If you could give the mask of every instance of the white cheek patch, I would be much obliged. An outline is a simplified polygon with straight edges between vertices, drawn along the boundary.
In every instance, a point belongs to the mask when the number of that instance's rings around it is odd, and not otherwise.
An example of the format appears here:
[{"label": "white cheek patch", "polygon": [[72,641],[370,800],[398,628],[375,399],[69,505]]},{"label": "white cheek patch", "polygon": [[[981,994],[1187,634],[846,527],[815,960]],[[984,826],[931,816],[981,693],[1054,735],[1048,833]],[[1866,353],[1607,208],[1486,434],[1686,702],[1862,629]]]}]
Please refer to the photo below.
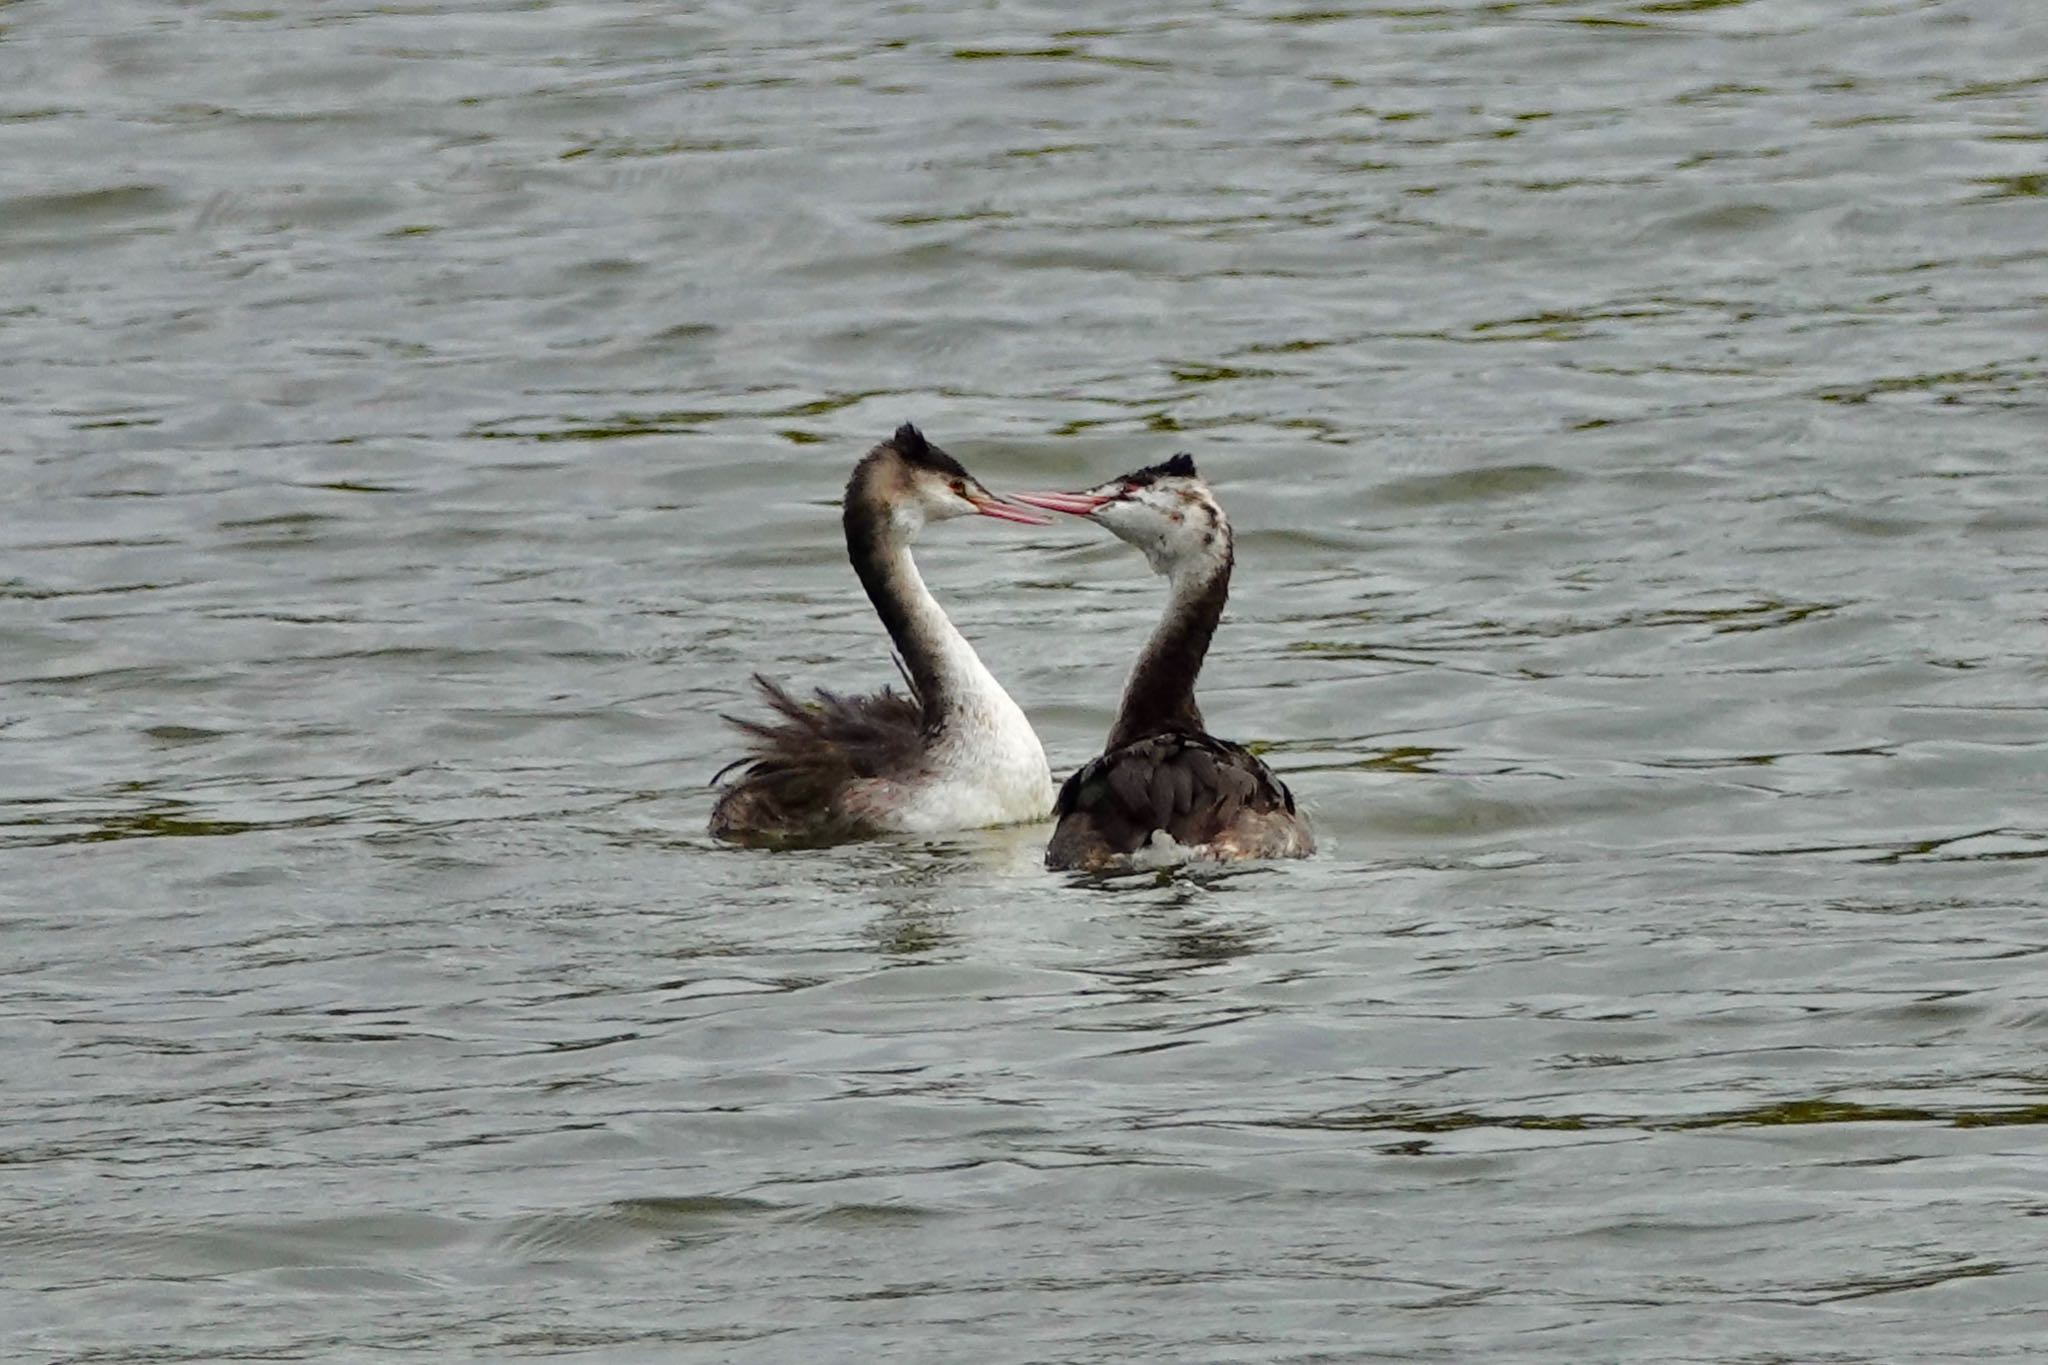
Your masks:
[{"label": "white cheek patch", "polygon": [[1176,557],[1203,557],[1205,548],[1203,532],[1191,524],[1182,522],[1175,525],[1167,539]]}]

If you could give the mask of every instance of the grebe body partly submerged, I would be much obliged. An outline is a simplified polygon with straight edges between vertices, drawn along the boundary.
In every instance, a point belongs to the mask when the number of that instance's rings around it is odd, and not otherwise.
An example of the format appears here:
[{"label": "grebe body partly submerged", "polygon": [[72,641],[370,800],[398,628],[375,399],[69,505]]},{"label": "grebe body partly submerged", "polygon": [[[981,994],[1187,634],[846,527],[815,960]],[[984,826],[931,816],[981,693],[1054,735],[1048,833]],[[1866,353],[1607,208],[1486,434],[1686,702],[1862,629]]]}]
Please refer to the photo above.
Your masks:
[{"label": "grebe body partly submerged", "polygon": [[1315,840],[1288,787],[1246,748],[1208,735],[1194,697],[1194,685],[1227,600],[1234,555],[1229,522],[1189,456],[1183,454],[1080,493],[1017,494],[1013,500],[1092,519],[1144,552],[1151,568],[1169,580],[1169,603],[1131,673],[1103,753],[1071,776],[1057,794],[1055,830],[1045,856],[1049,868],[1112,871],[1185,862],[1307,856]]},{"label": "grebe body partly submerged", "polygon": [[976,514],[1038,525],[1043,519],[1000,502],[953,458],[907,423],[860,461],[847,486],[843,517],[849,559],[895,646],[911,695],[885,688],[872,696],[850,697],[819,689],[807,703],[760,675],[754,678],[775,717],[764,721],[726,718],[751,741],[742,772],[721,792],[709,830],[716,838],[753,845],[810,845],[864,838],[887,832],[925,832],[1024,822],[1044,818],[1052,801],[1051,771],[1031,725],[925,586],[909,550],[925,523]]}]

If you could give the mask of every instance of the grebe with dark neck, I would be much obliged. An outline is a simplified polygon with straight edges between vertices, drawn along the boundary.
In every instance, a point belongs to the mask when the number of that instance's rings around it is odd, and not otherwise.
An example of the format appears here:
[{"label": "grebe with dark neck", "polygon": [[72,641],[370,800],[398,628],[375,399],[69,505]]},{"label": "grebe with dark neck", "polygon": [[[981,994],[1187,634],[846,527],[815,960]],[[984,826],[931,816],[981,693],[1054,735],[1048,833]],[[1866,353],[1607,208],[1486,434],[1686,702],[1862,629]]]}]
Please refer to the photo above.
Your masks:
[{"label": "grebe with dark neck", "polygon": [[754,678],[776,718],[763,721],[726,718],[750,740],[743,771],[720,793],[709,831],[719,839],[754,845],[803,845],[836,842],[890,832],[924,832],[1024,822],[1044,818],[1053,799],[1049,766],[1032,727],[925,586],[909,548],[925,523],[975,514],[1036,525],[1046,520],[998,500],[955,460],[907,423],[857,464],[847,488],[842,519],[850,561],[894,645],[911,695],[888,690],[853,698],[818,689],[812,702],[801,701],[764,676]]},{"label": "grebe with dark neck", "polygon": [[1089,518],[1144,552],[1153,571],[1169,579],[1168,606],[1132,670],[1102,755],[1080,769],[1061,787],[1055,809],[1057,824],[1045,855],[1048,868],[1110,871],[1183,862],[1306,856],[1314,851],[1314,837],[1287,786],[1247,749],[1208,734],[1193,689],[1227,600],[1235,554],[1228,519],[1186,454],[1079,493],[1016,494],[1012,500]]}]

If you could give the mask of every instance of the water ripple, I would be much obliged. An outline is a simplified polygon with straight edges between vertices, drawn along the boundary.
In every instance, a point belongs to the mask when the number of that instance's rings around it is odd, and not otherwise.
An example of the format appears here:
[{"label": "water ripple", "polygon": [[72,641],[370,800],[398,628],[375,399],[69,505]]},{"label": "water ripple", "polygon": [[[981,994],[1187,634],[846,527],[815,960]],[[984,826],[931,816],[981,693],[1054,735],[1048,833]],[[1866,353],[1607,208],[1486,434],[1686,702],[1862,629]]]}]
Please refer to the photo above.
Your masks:
[{"label": "water ripple", "polygon": [[[0,1304],[20,1352],[51,1359],[600,1356],[1636,1360],[2027,1355],[2038,1335],[2042,860],[2048,837],[2040,311],[2040,21],[2008,0],[1831,7],[1706,0],[1236,7],[1088,18],[1029,8],[666,12],[620,1],[247,9],[0,5],[19,78],[0,102],[0,463],[0,1046],[10,1107]],[[885,644],[843,557],[834,503],[854,457],[913,419],[998,488],[1075,487],[1187,448],[1229,503],[1240,558],[1202,693],[1208,720],[1282,769],[1319,825],[1324,854],[1306,863],[1092,880],[1044,873],[1041,826],[767,856],[713,846],[702,830],[750,670],[846,689],[890,680]],[[932,527],[919,564],[1066,769],[1091,755],[1164,590],[1129,551],[1079,524],[1032,528]]]}]

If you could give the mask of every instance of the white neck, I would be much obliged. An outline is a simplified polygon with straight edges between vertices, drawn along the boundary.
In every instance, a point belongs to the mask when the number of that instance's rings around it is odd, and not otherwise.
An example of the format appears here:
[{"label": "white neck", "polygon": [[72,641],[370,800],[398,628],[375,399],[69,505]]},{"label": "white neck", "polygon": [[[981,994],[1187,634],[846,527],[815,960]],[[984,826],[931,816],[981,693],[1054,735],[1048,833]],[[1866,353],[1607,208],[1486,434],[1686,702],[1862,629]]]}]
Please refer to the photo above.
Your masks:
[{"label": "white neck", "polygon": [[882,582],[900,610],[903,630],[896,642],[916,678],[936,694],[921,698],[935,717],[956,709],[980,709],[999,703],[1014,709],[1015,705],[924,583],[907,543],[897,542],[882,546]]},{"label": "white neck", "polygon": [[1010,823],[1043,818],[1051,803],[1052,786],[1045,754],[1026,716],[991,673],[927,589],[905,542],[893,538],[875,547],[872,594],[921,696],[928,738],[928,778],[891,817],[895,827],[912,830]]}]

